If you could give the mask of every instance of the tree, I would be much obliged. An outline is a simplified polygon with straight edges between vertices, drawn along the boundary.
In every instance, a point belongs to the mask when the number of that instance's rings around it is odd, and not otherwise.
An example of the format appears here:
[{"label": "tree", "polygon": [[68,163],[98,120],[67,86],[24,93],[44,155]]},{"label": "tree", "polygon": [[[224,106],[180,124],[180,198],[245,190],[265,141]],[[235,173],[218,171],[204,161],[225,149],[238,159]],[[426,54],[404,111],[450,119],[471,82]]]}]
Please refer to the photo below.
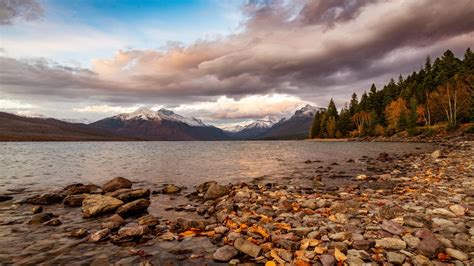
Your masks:
[{"label": "tree", "polygon": [[336,132],[337,130],[336,126],[337,126],[336,122],[336,118],[334,116],[330,116],[328,119],[327,124],[327,131],[328,137],[333,138],[336,136]]},{"label": "tree", "polygon": [[408,113],[408,109],[406,104],[406,100],[402,98],[398,98],[398,99],[393,101],[387,106],[385,110],[386,118],[388,123],[388,127],[397,131],[403,130],[406,125],[406,117]]},{"label": "tree", "polygon": [[417,123],[424,123],[424,125],[429,126],[431,125],[430,117],[428,109],[424,106],[426,105],[418,105],[416,109],[417,117]]},{"label": "tree", "polygon": [[337,118],[338,114],[338,112],[335,104],[332,98],[331,99],[328,105],[327,113],[329,117],[333,117]]},{"label": "tree", "polygon": [[359,134],[364,134],[364,129],[369,125],[370,121],[370,113],[365,111],[361,111],[361,112],[356,113],[352,118],[353,123],[356,125],[357,130]]},{"label": "tree", "polygon": [[352,116],[357,112],[358,108],[358,101],[357,94],[355,93],[353,93],[351,99],[349,106],[349,111],[351,116]]},{"label": "tree", "polygon": [[318,110],[315,115],[313,119],[312,126],[311,124],[310,137],[312,139],[320,136],[321,130],[321,114]]}]

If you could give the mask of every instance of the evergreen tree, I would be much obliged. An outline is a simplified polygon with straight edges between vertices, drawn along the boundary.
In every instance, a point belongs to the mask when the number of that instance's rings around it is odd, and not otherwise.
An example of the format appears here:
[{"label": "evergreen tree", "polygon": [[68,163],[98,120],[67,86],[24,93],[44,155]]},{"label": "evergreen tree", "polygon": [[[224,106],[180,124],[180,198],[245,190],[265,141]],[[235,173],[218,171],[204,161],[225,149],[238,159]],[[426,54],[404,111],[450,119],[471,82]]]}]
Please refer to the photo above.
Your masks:
[{"label": "evergreen tree", "polygon": [[327,112],[329,117],[335,117],[337,120],[338,115],[338,112],[335,104],[332,98],[331,99],[328,105]]},{"label": "evergreen tree", "polygon": [[310,133],[310,138],[313,139],[313,138],[320,137],[321,129],[321,114],[318,110],[315,115],[312,122]]},{"label": "evergreen tree", "polygon": [[352,116],[356,113],[357,113],[358,109],[358,101],[357,94],[355,93],[353,93],[351,99],[349,107],[349,112],[351,117]]}]

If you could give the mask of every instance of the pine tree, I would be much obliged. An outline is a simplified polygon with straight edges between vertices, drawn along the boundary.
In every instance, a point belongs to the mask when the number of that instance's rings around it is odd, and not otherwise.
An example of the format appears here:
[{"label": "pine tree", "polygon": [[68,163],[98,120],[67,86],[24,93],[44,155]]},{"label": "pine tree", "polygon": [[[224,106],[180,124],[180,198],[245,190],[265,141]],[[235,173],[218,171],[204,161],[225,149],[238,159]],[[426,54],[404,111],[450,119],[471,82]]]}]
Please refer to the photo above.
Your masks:
[{"label": "pine tree", "polygon": [[331,97],[330,103],[329,101],[327,112],[329,117],[333,117],[337,118],[338,116],[338,112],[335,104],[332,98]]},{"label": "pine tree", "polygon": [[355,93],[353,93],[351,99],[349,107],[349,111],[351,118],[356,112],[357,114],[358,108],[358,101],[357,94]]},{"label": "pine tree", "polygon": [[318,137],[320,137],[321,127],[321,114],[318,110],[315,115],[313,119],[312,126],[311,124],[310,137],[312,139]]}]

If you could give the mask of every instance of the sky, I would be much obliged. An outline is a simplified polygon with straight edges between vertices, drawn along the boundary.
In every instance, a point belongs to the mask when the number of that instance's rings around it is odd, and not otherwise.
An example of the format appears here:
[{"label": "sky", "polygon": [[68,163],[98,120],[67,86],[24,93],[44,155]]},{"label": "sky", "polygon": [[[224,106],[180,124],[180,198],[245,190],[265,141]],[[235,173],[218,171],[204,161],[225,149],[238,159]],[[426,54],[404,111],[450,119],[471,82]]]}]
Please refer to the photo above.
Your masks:
[{"label": "sky", "polygon": [[443,1],[433,0],[285,0],[237,0],[233,1],[219,0],[170,1],[158,0],[1,0],[0,5],[0,110],[30,116],[40,115],[58,118],[95,120],[143,107],[171,109],[182,115],[199,117],[208,123],[222,126],[244,122],[268,116],[279,117],[289,116],[298,108],[307,104],[324,107],[332,97],[340,108],[350,97],[353,92],[360,94],[374,83],[380,88],[392,78],[419,70],[427,56],[435,58],[450,48],[458,57],[474,44],[474,5],[472,0]]}]

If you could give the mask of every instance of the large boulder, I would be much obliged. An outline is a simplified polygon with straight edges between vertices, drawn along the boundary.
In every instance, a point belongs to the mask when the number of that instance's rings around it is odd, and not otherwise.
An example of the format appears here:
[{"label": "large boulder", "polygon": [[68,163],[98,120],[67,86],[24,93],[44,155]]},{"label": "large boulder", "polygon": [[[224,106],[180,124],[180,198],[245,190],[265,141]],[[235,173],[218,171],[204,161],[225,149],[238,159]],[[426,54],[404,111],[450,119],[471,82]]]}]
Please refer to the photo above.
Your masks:
[{"label": "large boulder", "polygon": [[87,194],[101,194],[102,192],[102,188],[96,185],[92,184],[84,185],[80,183],[77,183],[66,186],[64,189],[65,194],[68,195]]},{"label": "large boulder", "polygon": [[205,200],[209,200],[218,198],[223,196],[227,194],[228,190],[227,187],[220,185],[216,183],[214,183],[210,185],[203,197]]},{"label": "large boulder", "polygon": [[87,218],[99,215],[107,212],[111,212],[115,210],[124,204],[121,200],[108,196],[91,194],[86,196],[82,203],[82,209],[83,217]]},{"label": "large boulder", "polygon": [[123,188],[125,189],[120,189],[113,192],[108,193],[105,195],[110,196],[116,198],[123,201],[124,202],[130,202],[137,199],[144,198],[149,198],[150,194],[150,190],[148,189],[129,189]]},{"label": "large boulder", "polygon": [[48,205],[60,203],[64,200],[64,195],[59,193],[44,193],[46,194],[36,195],[28,198],[22,201],[24,203],[32,204],[37,205]]},{"label": "large boulder", "polygon": [[104,192],[111,192],[124,188],[131,188],[132,186],[132,182],[129,180],[125,178],[121,177],[117,177],[115,178],[114,178],[105,183],[102,188]]},{"label": "large boulder", "polygon": [[139,199],[125,204],[121,206],[117,209],[116,213],[122,216],[125,216],[134,214],[139,213],[144,211],[148,208],[151,203],[150,200],[146,199]]}]

